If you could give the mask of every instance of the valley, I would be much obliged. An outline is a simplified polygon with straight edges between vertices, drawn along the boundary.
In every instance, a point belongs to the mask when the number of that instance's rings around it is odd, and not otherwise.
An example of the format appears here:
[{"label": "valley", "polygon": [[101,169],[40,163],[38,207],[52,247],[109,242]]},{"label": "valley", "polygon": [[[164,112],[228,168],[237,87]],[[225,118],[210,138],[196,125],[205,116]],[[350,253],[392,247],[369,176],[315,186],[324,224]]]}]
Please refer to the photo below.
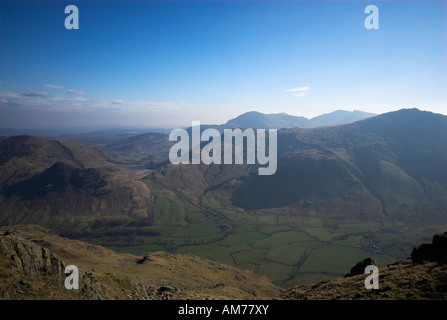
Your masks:
[{"label": "valley", "polygon": [[[445,262],[447,258],[445,251],[447,233],[434,235],[431,243],[420,244],[412,250],[410,258],[398,261],[386,267],[380,267],[380,284],[378,290],[365,290],[363,282],[366,275],[353,273],[352,268],[349,277],[339,277],[335,279],[319,281],[310,285],[296,284],[286,288],[279,287],[267,278],[249,270],[242,270],[193,255],[157,251],[143,256],[116,252],[106,248],[81,241],[60,237],[48,229],[34,225],[0,226],[0,300],[180,300],[225,300],[230,299],[251,300],[324,300],[365,299],[369,300],[422,299],[445,299],[447,279]],[[67,290],[63,284],[66,277],[65,267],[69,266],[79,268],[79,290]]]},{"label": "valley", "polygon": [[[284,288],[294,284],[310,284],[325,279],[333,279],[344,275],[351,266],[367,257],[375,259],[382,267],[408,257],[413,247],[423,239],[428,240],[433,233],[438,233],[447,228],[447,224],[418,226],[403,225],[396,228],[379,221],[370,220],[345,223],[335,223],[312,217],[297,217],[280,210],[266,210],[262,212],[249,212],[240,209],[233,211],[217,206],[204,207],[200,205],[190,207],[175,220],[166,221],[167,212],[183,206],[177,198],[182,196],[171,194],[163,199],[172,197],[170,203],[156,204],[156,214],[153,226],[146,228],[157,232],[160,236],[138,237],[142,245],[130,246],[110,246],[113,250],[138,254],[143,254],[159,250],[175,253],[192,254],[242,269],[252,270],[267,277]],[[167,225],[178,229],[173,231]],[[375,244],[379,249],[374,248],[371,243]]]},{"label": "valley", "polygon": [[[345,305],[331,302],[331,307],[285,300],[447,300],[447,1],[377,1],[373,4],[356,1],[189,1],[79,1],[70,4],[59,1],[0,1],[0,300],[113,300],[104,308],[93,308],[101,318],[107,310],[117,317],[114,307],[128,316],[135,304],[124,307],[114,300],[158,300],[141,304],[143,314],[175,318],[186,314],[210,317],[247,314],[245,305],[257,306],[248,312],[270,318],[307,314],[303,308],[307,304],[313,317],[326,317],[319,311],[364,316]],[[56,307],[39,302],[43,312],[9,301],[12,314],[27,309],[33,314],[55,314]],[[418,303],[397,304],[397,317],[419,308]],[[83,316],[97,317],[85,308],[75,308]],[[375,307],[362,308],[375,316]]]},{"label": "valley", "polygon": [[278,170],[274,176],[258,176],[257,165],[216,164],[206,165],[174,165],[167,161],[167,153],[172,145],[165,134],[157,133],[131,137],[100,148],[69,141],[56,141],[28,136],[3,137],[0,141],[1,157],[0,225],[36,224],[49,228],[60,235],[104,246],[117,252],[144,255],[159,251],[175,254],[190,254],[262,275],[284,288],[297,284],[308,284],[341,277],[357,262],[371,256],[381,267],[408,257],[414,246],[447,229],[447,170],[446,117],[413,109],[407,109],[344,125],[312,129],[300,128],[278,130]]}]

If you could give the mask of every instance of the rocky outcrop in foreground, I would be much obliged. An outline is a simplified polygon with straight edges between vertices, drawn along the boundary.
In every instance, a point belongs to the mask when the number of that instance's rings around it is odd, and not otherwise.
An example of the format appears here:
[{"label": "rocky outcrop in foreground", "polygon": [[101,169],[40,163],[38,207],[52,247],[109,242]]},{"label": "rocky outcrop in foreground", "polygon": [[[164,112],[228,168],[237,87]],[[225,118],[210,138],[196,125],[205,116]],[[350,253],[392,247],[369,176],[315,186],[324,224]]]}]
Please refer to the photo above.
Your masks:
[{"label": "rocky outcrop in foreground", "polygon": [[12,269],[18,272],[23,272],[31,279],[36,279],[44,273],[45,274],[53,275],[58,278],[62,278],[64,276],[65,264],[58,256],[50,252],[47,248],[43,248],[28,240],[23,238],[21,234],[12,228],[10,230],[6,231],[0,239],[0,253],[4,255],[12,261],[11,268]]},{"label": "rocky outcrop in foreground", "polygon": [[378,267],[376,261],[370,258],[367,258],[362,261],[357,263],[354,267],[351,268],[350,272],[345,275],[345,279],[346,278],[358,275],[364,274],[365,270],[366,267],[370,265],[374,265]]},{"label": "rocky outcrop in foreground", "polygon": [[[153,299],[157,300],[174,299],[239,299],[243,300],[264,299],[306,299],[313,300],[330,299],[334,300],[357,299],[390,299],[394,300],[447,299],[447,280],[446,245],[447,233],[433,236],[433,244],[423,244],[414,249],[410,259],[399,261],[379,270],[379,289],[366,289],[364,269],[367,265],[375,264],[374,260],[365,259],[352,268],[347,277],[323,281],[310,285],[296,285],[283,291],[262,277],[252,272],[239,270],[194,256],[154,252],[143,257],[117,253],[111,250],[84,242],[59,237],[48,230],[37,226],[15,226],[13,227],[0,227],[0,299],[20,300],[25,299],[56,300],[86,299],[90,300],[105,299]],[[79,290],[69,290],[64,287],[65,267],[70,264],[79,266]]]},{"label": "rocky outcrop in foreground", "polygon": [[[102,300],[121,300],[216,299],[270,299],[278,296],[280,289],[268,279],[248,270],[241,270],[191,255],[171,254],[160,251],[150,253],[142,257],[124,253],[119,253],[103,247],[84,242],[61,237],[42,227],[30,225],[0,226],[0,299],[17,300],[27,299],[48,300],[71,300],[75,299]],[[79,271],[79,289],[65,289],[65,267],[70,265],[76,266]]]},{"label": "rocky outcrop in foreground", "polygon": [[[324,280],[312,285],[295,285],[283,292],[280,298],[290,300],[364,300],[420,300],[424,299],[437,300],[447,300],[447,233],[434,235],[432,244],[422,244],[412,250],[411,259],[398,261],[382,269],[371,259],[366,259],[356,264],[343,279]],[[368,275],[364,273],[366,266],[373,264],[379,268],[379,289],[365,289],[365,280]]]},{"label": "rocky outcrop in foreground", "polygon": [[7,299],[28,299],[32,294],[34,299],[50,299],[54,298],[69,299],[105,299],[106,297],[98,283],[97,279],[90,273],[79,274],[79,290],[69,290],[65,288],[64,284],[66,276],[65,271],[66,263],[57,255],[31,241],[23,237],[21,233],[12,228],[0,235],[0,258],[1,264],[6,270],[2,269],[0,273],[0,298]]},{"label": "rocky outcrop in foreground", "polygon": [[411,259],[416,263],[429,262],[447,263],[447,231],[442,234],[437,234],[433,236],[433,239],[431,244],[426,243],[422,244],[412,250]]}]

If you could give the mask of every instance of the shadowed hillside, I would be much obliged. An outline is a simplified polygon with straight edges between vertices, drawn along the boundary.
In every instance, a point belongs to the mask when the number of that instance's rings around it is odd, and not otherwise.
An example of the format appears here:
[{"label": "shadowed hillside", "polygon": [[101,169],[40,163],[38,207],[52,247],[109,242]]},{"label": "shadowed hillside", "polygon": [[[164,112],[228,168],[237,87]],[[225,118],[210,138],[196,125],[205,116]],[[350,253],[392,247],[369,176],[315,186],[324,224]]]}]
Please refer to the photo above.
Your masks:
[{"label": "shadowed hillside", "polygon": [[153,199],[149,190],[145,184],[117,173],[127,166],[129,162],[115,157],[98,149],[78,143],[48,140],[27,136],[15,136],[0,139],[0,211],[0,224],[35,223],[49,227],[62,233],[80,235],[91,232],[91,228],[95,227],[97,236],[102,233],[100,226],[125,224],[130,221],[150,224],[152,217],[152,203]]},{"label": "shadowed hillside", "polygon": [[433,222],[446,221],[447,217],[447,142],[447,117],[411,109],[386,114],[348,125],[321,129],[289,129],[280,131],[278,137],[278,169],[275,175],[262,177],[253,173],[247,178],[241,179],[239,187],[233,191],[232,201],[235,206],[254,209],[293,206],[301,213],[310,205],[321,215],[337,215],[384,216],[392,220],[411,222]]}]

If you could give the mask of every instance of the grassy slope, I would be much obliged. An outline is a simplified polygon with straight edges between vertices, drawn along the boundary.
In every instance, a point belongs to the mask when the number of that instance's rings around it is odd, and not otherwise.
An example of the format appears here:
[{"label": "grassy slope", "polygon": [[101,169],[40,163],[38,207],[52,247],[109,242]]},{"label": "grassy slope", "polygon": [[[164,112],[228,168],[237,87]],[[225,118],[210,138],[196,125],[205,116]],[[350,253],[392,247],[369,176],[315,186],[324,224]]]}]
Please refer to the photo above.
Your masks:
[{"label": "grassy slope", "polygon": [[[181,299],[193,298],[198,299],[264,299],[279,295],[279,289],[267,279],[250,271],[244,271],[190,255],[174,255],[163,252],[156,252],[149,255],[147,261],[141,264],[135,262],[143,257],[129,254],[117,253],[111,250],[84,242],[62,238],[45,229],[35,226],[14,226],[24,237],[48,249],[63,259],[67,265],[72,264],[78,266],[80,273],[87,272],[92,274],[109,293],[109,299],[116,299],[116,283],[129,279],[136,283],[142,284],[145,288],[150,287],[170,286],[176,288],[176,298]],[[19,277],[9,277],[15,274],[9,268],[7,262],[3,259],[0,264],[3,288],[18,281]],[[1,234],[11,227],[0,227]],[[119,294],[117,298],[125,298]],[[66,298],[65,295],[58,298]],[[106,287],[111,283],[110,287]]]},{"label": "grassy slope", "polygon": [[[241,299],[245,300],[264,299],[308,299],[312,300],[377,299],[405,300],[426,299],[447,299],[447,266],[435,263],[414,264],[409,260],[403,260],[386,268],[379,268],[379,290],[367,290],[364,286],[365,275],[321,281],[310,285],[296,285],[286,290],[281,290],[267,279],[249,271],[243,271],[191,255],[168,254],[163,252],[156,252],[146,257],[146,261],[140,264],[136,262],[143,257],[126,254],[120,254],[102,247],[79,241],[62,238],[43,228],[35,226],[14,226],[24,237],[38,245],[48,249],[64,260],[66,265],[73,264],[79,267],[81,275],[89,275],[89,279],[96,279],[88,286],[93,286],[109,299],[158,299],[162,298],[179,299]],[[43,274],[38,277],[28,278],[25,273],[11,269],[11,261],[0,253],[0,299],[92,299],[83,292],[75,294],[63,287],[61,278],[56,278]],[[169,287],[170,295],[158,296],[156,288]],[[2,234],[11,227],[1,227],[0,232]]]},{"label": "grassy slope", "polygon": [[330,281],[323,281],[309,285],[297,285],[290,288],[281,294],[282,299],[337,300],[351,299],[380,300],[407,300],[430,299],[447,299],[447,266],[434,263],[428,263],[419,265],[415,265],[409,260],[404,260],[385,268],[379,268],[379,289],[375,290],[369,290],[365,289],[364,282],[367,275],[360,275],[344,279],[341,278]]}]

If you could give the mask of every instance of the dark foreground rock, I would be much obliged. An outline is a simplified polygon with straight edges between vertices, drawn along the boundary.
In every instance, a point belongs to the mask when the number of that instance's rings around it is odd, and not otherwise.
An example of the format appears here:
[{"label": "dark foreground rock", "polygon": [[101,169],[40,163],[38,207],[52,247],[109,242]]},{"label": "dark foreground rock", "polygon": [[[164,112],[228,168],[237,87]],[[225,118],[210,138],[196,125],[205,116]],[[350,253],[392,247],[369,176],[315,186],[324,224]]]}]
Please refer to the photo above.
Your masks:
[{"label": "dark foreground rock", "polygon": [[350,272],[345,275],[345,278],[354,276],[364,274],[365,270],[365,268],[369,265],[373,265],[378,266],[375,260],[374,260],[370,258],[367,258],[362,261],[357,263],[354,267],[351,268]]},{"label": "dark foreground rock", "polygon": [[429,262],[447,263],[447,231],[442,234],[437,234],[433,236],[432,244],[426,243],[422,244],[413,249],[411,254],[411,258],[414,263],[421,263],[431,261]]}]

